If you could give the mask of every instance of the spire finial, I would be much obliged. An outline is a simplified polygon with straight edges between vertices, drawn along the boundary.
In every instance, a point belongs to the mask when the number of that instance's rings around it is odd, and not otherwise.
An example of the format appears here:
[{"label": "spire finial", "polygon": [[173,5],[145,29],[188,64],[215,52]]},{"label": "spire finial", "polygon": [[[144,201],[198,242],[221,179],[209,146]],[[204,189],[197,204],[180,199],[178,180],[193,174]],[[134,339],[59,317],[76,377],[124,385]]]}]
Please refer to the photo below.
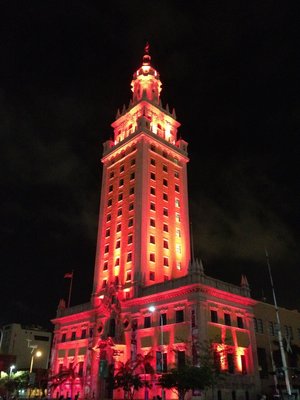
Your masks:
[{"label": "spire finial", "polygon": [[149,54],[149,51],[150,47],[149,42],[146,42],[145,49],[144,48],[145,54]]},{"label": "spire finial", "polygon": [[144,49],[143,64],[144,65],[150,66],[148,65],[150,65],[151,57],[149,54],[149,52],[150,46],[148,42],[147,42]]}]

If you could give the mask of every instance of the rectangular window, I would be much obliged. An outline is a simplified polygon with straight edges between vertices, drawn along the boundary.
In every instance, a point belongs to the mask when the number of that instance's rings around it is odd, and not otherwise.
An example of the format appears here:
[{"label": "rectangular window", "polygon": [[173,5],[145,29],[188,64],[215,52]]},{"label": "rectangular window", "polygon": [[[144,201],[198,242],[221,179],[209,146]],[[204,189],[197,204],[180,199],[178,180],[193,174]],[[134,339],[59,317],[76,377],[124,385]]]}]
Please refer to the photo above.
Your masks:
[{"label": "rectangular window", "polygon": [[118,225],[117,223],[116,232],[121,232],[121,223],[119,224]]},{"label": "rectangular window", "polygon": [[275,334],[274,323],[271,321],[269,321],[269,334],[270,336],[274,336]]},{"label": "rectangular window", "polygon": [[163,165],[163,170],[164,172],[168,172],[168,168],[167,165]]},{"label": "rectangular window", "polygon": [[211,322],[218,323],[218,315],[216,310],[211,310]]},{"label": "rectangular window", "polygon": [[104,253],[108,253],[109,251],[109,245],[107,244],[106,246],[105,244]]},{"label": "rectangular window", "polygon": [[105,278],[102,282],[102,288],[105,288],[107,285],[107,281]]},{"label": "rectangular window", "polygon": [[181,270],[181,262],[177,261],[176,264],[176,268],[177,270]]},{"label": "rectangular window", "polygon": [[240,358],[241,362],[242,372],[243,374],[247,374],[247,370],[246,359],[245,355],[241,355]]},{"label": "rectangular window", "polygon": [[177,197],[175,200],[175,207],[179,208],[180,206],[180,201]]},{"label": "rectangular window", "polygon": [[145,316],[144,319],[144,328],[148,328],[151,327],[151,317],[149,316]]},{"label": "rectangular window", "polygon": [[127,262],[131,262],[132,260],[132,253],[131,252],[127,254]]},{"label": "rectangular window", "polygon": [[263,333],[263,323],[262,319],[256,318],[254,318],[254,322],[255,332],[258,333]]},{"label": "rectangular window", "polygon": [[109,179],[110,177],[110,179],[114,177],[114,172],[112,172],[114,171],[110,172]]},{"label": "rectangular window", "polygon": [[151,244],[155,244],[155,236],[151,235],[150,236],[150,242]]},{"label": "rectangular window", "polygon": [[168,216],[168,209],[167,208],[163,208],[163,214],[164,216]]},{"label": "rectangular window", "polygon": [[81,334],[81,339],[85,339],[86,338],[87,330],[86,329],[82,329]]},{"label": "rectangular window", "polygon": [[151,172],[150,174],[150,178],[153,180],[157,179],[156,178],[155,173]]},{"label": "rectangular window", "polygon": [[135,174],[133,171],[130,175],[130,180],[134,180],[135,178]]},{"label": "rectangular window", "polygon": [[169,266],[169,262],[168,257],[163,257],[163,264],[166,268],[167,267]]},{"label": "rectangular window", "polygon": [[107,229],[106,231],[106,235],[104,236],[109,237],[110,235],[110,229]]},{"label": "rectangular window", "polygon": [[164,239],[163,242],[163,246],[165,249],[169,249],[169,245],[168,240]]},{"label": "rectangular window", "polygon": [[126,281],[131,281],[131,271],[128,271],[126,274]]},{"label": "rectangular window", "polygon": [[129,235],[128,236],[128,244],[132,244],[133,242],[133,235],[131,234]]},{"label": "rectangular window", "polygon": [[132,167],[134,164],[135,166],[136,160],[135,159],[132,159],[130,163]]},{"label": "rectangular window", "polygon": [[175,315],[175,322],[178,323],[184,322],[184,310],[182,309],[180,310],[176,310]]},{"label": "rectangular window", "polygon": [[168,195],[165,193],[163,193],[163,200],[168,201]]},{"label": "rectangular window", "polygon": [[117,212],[117,216],[121,216],[122,214],[122,208],[119,208]]},{"label": "rectangular window", "polygon": [[155,253],[150,253],[149,258],[149,259],[151,262],[155,262]]},{"label": "rectangular window", "polygon": [[178,192],[179,192],[179,185],[175,185],[175,191]]},{"label": "rectangular window", "polygon": [[124,172],[124,165],[121,165],[120,168],[120,173]]},{"label": "rectangular window", "polygon": [[154,166],[155,166],[156,162],[155,163],[155,159],[151,158],[150,160],[150,164]]},{"label": "rectangular window", "polygon": [[108,261],[105,261],[103,264],[103,271],[109,270],[108,269]]},{"label": "rectangular window", "polygon": [[108,199],[107,207],[108,206],[109,208],[112,204],[112,199]]},{"label": "rectangular window", "polygon": [[155,211],[155,203],[151,202],[150,203],[150,210]]},{"label": "rectangular window", "polygon": [[119,186],[123,186],[124,184],[124,179],[120,179],[119,182]]},{"label": "rectangular window", "polygon": [[134,194],[134,187],[130,187],[129,191],[129,195],[130,195]]},{"label": "rectangular window", "polygon": [[122,201],[123,199],[123,193],[120,193],[118,196],[118,201]]},{"label": "rectangular window", "polygon": [[175,215],[176,222],[180,222],[180,215],[181,214],[177,213]]},{"label": "rectangular window", "polygon": [[120,248],[120,244],[121,242],[122,241],[118,240],[116,242],[116,249],[119,249]]},{"label": "rectangular window", "polygon": [[162,156],[165,158],[167,158],[167,152],[165,151],[163,151]]},{"label": "rectangular window", "polygon": [[239,316],[237,316],[237,326],[240,328],[244,328],[244,325],[243,318]]},{"label": "rectangular window", "polygon": [[163,230],[164,232],[168,232],[168,225],[167,224],[163,224]]},{"label": "rectangular window", "polygon": [[109,188],[109,190],[107,191],[112,192],[113,190],[113,185],[110,185]]},{"label": "rectangular window", "polygon": [[178,351],[177,354],[177,363],[178,369],[179,369],[185,366],[185,351]]},{"label": "rectangular window", "polygon": [[78,375],[79,377],[83,377],[83,368],[84,362],[82,361],[78,363]]},{"label": "rectangular window", "polygon": [[167,179],[163,179],[163,185],[167,187],[168,185],[168,183]]},{"label": "rectangular window", "polygon": [[181,245],[180,244],[176,244],[176,252],[177,254],[181,254]]},{"label": "rectangular window", "polygon": [[176,228],[176,237],[180,238],[181,236],[181,230],[178,228]]},{"label": "rectangular window", "polygon": [[133,225],[133,218],[130,218],[128,221],[128,227],[132,227]]},{"label": "rectangular window", "polygon": [[155,227],[155,221],[152,217],[150,220],[150,226]]},{"label": "rectangular window", "polygon": [[175,178],[179,178],[179,172],[178,171],[174,171],[174,176]]},{"label": "rectangular window", "polygon": [[119,266],[120,264],[120,259],[118,256],[115,261],[115,266]]},{"label": "rectangular window", "polygon": [[129,206],[129,211],[133,210],[134,208],[134,203],[130,203]]},{"label": "rectangular window", "polygon": [[111,214],[107,214],[106,222],[107,220],[107,222],[111,220]]},{"label": "rectangular window", "polygon": [[65,342],[66,340],[66,333],[63,333],[62,335],[61,342]]},{"label": "rectangular window", "polygon": [[71,340],[75,340],[76,338],[76,333],[74,330],[71,334]]},{"label": "rectangular window", "polygon": [[154,271],[150,271],[149,274],[149,280],[151,281],[155,281],[155,272]]},{"label": "rectangular window", "polygon": [[154,187],[150,187],[150,193],[151,195],[155,195],[155,188]]},{"label": "rectangular window", "polygon": [[231,326],[231,317],[229,313],[224,313],[224,321],[225,325]]}]

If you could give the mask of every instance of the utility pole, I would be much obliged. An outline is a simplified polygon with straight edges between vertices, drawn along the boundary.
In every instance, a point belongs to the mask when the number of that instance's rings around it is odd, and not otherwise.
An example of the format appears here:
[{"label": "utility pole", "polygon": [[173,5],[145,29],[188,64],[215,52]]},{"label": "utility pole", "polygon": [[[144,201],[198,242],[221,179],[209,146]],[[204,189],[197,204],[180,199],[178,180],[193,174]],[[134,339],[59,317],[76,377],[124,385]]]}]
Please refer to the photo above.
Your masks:
[{"label": "utility pole", "polygon": [[268,252],[267,253],[267,249],[265,249],[266,258],[267,262],[268,269],[271,285],[274,303],[276,313],[276,317],[278,328],[278,338],[283,369],[285,379],[286,389],[289,396],[291,396],[291,387],[288,372],[287,364],[283,343],[282,336],[280,319],[279,315],[279,311],[276,298],[271,269]]}]

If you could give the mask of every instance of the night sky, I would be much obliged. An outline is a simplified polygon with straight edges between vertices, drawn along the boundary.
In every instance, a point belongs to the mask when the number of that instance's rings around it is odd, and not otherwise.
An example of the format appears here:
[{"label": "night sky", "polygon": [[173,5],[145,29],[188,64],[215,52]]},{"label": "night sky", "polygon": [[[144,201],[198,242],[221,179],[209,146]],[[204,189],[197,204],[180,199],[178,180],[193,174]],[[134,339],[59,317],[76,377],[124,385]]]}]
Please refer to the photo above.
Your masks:
[{"label": "night sky", "polygon": [[74,270],[72,305],[89,301],[92,287],[101,181],[101,167],[102,143],[111,137],[113,122],[118,108],[129,104],[131,77],[141,64],[145,43],[149,41],[152,64],[160,73],[163,85],[162,102],[176,109],[177,119],[181,123],[180,136],[189,142],[189,198],[195,255],[202,259],[206,274],[239,285],[241,274],[247,275],[253,297],[272,301],[264,248],[268,248],[278,302],[282,306],[300,309],[299,282],[299,207],[300,201],[298,176],[300,111],[299,58],[299,11],[292,2],[170,1],[113,1],[105,3],[75,0],[71,1],[1,1],[0,46],[0,89],[1,269],[1,296],[0,323],[21,322],[50,326],[60,298],[67,298],[69,280],[64,279],[64,273]]}]

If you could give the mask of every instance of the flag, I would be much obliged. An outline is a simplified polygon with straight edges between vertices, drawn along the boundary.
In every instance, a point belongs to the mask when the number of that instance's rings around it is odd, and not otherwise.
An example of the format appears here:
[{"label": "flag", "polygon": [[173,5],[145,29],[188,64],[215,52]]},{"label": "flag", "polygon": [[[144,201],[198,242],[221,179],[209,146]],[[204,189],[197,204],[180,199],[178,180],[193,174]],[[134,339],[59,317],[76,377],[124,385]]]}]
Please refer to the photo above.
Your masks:
[{"label": "flag", "polygon": [[71,273],[65,273],[64,278],[73,278],[73,272],[69,272]]}]

